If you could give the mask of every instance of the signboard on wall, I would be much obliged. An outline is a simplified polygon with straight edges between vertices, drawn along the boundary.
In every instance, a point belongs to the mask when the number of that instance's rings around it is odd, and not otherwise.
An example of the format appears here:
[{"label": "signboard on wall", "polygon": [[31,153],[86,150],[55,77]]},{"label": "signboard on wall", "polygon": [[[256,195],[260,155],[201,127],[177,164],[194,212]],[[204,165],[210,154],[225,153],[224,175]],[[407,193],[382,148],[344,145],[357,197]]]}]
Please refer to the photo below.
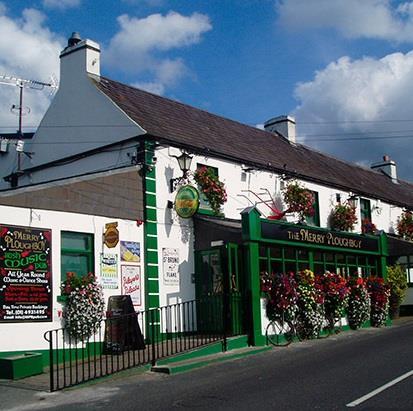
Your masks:
[{"label": "signboard on wall", "polygon": [[163,280],[165,285],[179,285],[179,249],[169,248],[163,248],[162,251],[163,276]]},{"label": "signboard on wall", "polygon": [[266,239],[288,241],[298,243],[302,243],[311,244],[315,246],[333,247],[351,250],[358,250],[374,252],[379,252],[379,239],[371,236],[364,236],[337,231],[331,231],[314,228],[307,226],[288,224],[279,224],[274,222],[262,221],[261,228],[262,237]]},{"label": "signboard on wall", "polygon": [[133,263],[139,263],[140,261],[140,244],[139,242],[127,241],[121,241],[120,244],[121,261]]},{"label": "signboard on wall", "polygon": [[114,254],[101,254],[101,284],[104,289],[118,289],[118,255]]},{"label": "signboard on wall", "polygon": [[122,294],[126,295],[130,295],[132,302],[134,306],[141,306],[141,273],[140,266],[134,265],[121,265],[121,270]]},{"label": "signboard on wall", "polygon": [[51,260],[51,230],[40,229],[36,228],[0,225],[0,322],[43,322],[52,321],[52,283]]}]

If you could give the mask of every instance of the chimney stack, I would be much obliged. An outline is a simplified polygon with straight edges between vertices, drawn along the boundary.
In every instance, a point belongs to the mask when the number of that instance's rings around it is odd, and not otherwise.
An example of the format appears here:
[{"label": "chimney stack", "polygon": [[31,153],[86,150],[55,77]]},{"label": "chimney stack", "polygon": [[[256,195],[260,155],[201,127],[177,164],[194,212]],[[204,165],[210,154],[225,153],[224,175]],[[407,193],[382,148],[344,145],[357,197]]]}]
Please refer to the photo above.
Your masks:
[{"label": "chimney stack", "polygon": [[60,54],[60,58],[61,62],[60,67],[60,86],[67,86],[71,87],[78,82],[81,77],[85,78],[88,73],[100,77],[100,45],[88,39],[82,40],[78,32],[73,32],[71,36],[68,40],[68,44]]},{"label": "chimney stack", "polygon": [[383,157],[383,161],[378,162],[371,165],[371,169],[380,171],[391,179],[392,183],[399,184],[397,178],[397,171],[396,164],[393,160],[392,161],[388,155],[384,155]]},{"label": "chimney stack", "polygon": [[296,125],[295,118],[291,116],[287,116],[283,115],[285,116],[280,116],[270,119],[264,123],[264,130],[271,132],[276,132],[280,134],[291,143],[294,144],[296,143]]}]

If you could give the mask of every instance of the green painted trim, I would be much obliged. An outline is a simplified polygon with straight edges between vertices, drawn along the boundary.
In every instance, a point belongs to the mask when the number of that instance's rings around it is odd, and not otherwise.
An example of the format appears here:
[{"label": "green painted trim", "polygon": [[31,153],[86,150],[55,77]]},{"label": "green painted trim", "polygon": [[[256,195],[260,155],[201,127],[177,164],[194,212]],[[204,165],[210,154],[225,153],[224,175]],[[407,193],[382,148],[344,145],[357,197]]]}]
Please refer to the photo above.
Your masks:
[{"label": "green painted trim", "polygon": [[156,251],[151,251],[147,250],[147,261],[148,263],[157,264],[158,262],[158,252]]},{"label": "green painted trim", "polygon": [[[159,295],[157,296],[155,295],[148,295],[147,300],[148,298],[148,306],[151,308],[159,307]],[[149,290],[148,293],[149,294]]]},{"label": "green painted trim", "polygon": [[26,353],[12,355],[5,357],[0,357],[0,378],[17,380],[23,378],[44,373],[43,372],[43,359],[41,353],[31,352],[24,352]]},{"label": "green painted trim", "polygon": [[151,249],[158,249],[158,242],[157,237],[147,237],[145,234],[145,248],[146,250]]},{"label": "green painted trim", "polygon": [[177,363],[166,365],[158,365],[150,369],[155,372],[159,372],[169,374],[175,374],[179,373],[184,372],[205,366],[216,363],[235,359],[257,354],[270,350],[272,348],[269,346],[264,346],[257,349],[252,349],[248,351],[236,352],[223,354],[223,353],[216,354],[211,357],[199,357],[198,361],[193,361],[181,364]]},{"label": "green painted trim", "polygon": [[[146,268],[147,279],[148,278],[154,279],[154,278],[158,279],[158,266],[156,266],[148,265]],[[154,307],[149,307],[152,308],[156,308]]]},{"label": "green painted trim", "polygon": [[148,293],[159,293],[159,285],[157,281],[148,281]]},{"label": "green painted trim", "polygon": [[156,193],[156,181],[151,179],[146,179],[146,193]]},{"label": "green painted trim", "polygon": [[145,193],[145,197],[146,205],[153,207],[155,207],[157,206],[156,199],[156,194]]},{"label": "green painted trim", "polygon": [[215,216],[215,214],[212,210],[212,209],[205,208],[201,208],[201,205],[199,209],[198,207],[197,214],[213,216]]},{"label": "green painted trim", "polygon": [[155,209],[150,208],[146,208],[146,215],[147,221],[151,221],[155,222],[157,219],[157,210]]},{"label": "green painted trim", "polygon": [[146,222],[146,235],[157,235],[157,224],[155,223],[150,222]]},{"label": "green painted trim", "polygon": [[261,333],[261,314],[260,287],[259,264],[259,252],[258,243],[254,242],[247,242],[245,246],[247,263],[246,261],[246,285],[247,297],[249,301],[250,312],[248,317],[250,318],[250,344],[255,346],[266,344]]}]

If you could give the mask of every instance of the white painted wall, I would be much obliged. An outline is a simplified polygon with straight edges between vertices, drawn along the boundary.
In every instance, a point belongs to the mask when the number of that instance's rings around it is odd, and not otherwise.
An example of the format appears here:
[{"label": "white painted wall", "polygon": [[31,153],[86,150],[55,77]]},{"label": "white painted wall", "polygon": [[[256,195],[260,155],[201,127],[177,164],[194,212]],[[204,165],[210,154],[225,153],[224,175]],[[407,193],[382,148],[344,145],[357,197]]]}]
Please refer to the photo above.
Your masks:
[{"label": "white painted wall", "polygon": [[[176,159],[171,156],[181,154],[180,150],[173,148],[161,148],[156,151],[157,193],[160,291],[160,302],[162,306],[175,301],[175,296],[181,301],[189,300],[195,297],[194,284],[190,281],[195,270],[193,254],[194,237],[192,219],[185,220],[179,217],[174,210],[167,209],[167,202],[174,200],[176,193],[169,193],[169,180],[182,175]],[[226,218],[241,219],[240,212],[247,207],[259,201],[249,190],[258,193],[262,193],[264,188],[268,190],[276,201],[278,208],[283,209],[281,188],[282,182],[279,175],[265,171],[253,170],[245,172],[245,166],[213,158],[200,156],[194,156],[190,170],[195,171],[198,163],[218,168],[220,178],[225,184],[228,196],[228,200],[223,209]],[[336,194],[340,194],[342,202],[350,196],[349,192],[323,186],[310,182],[301,181],[303,185],[309,189],[318,192],[320,208],[320,226],[327,229],[329,216],[336,203]],[[379,202],[375,199],[370,199],[372,210],[372,219],[377,228],[390,232],[394,231],[402,209],[383,202]],[[179,248],[180,256],[180,286],[167,286],[163,284],[162,248]],[[264,204],[257,204],[258,209],[262,212],[263,216],[269,216],[270,210]],[[358,202],[357,214],[359,220],[353,232],[361,233],[360,209]],[[296,222],[298,217],[292,214],[285,218],[290,222]],[[269,195],[262,195],[263,200],[269,199]]]},{"label": "white painted wall", "polygon": [[[132,264],[141,266],[141,287],[142,311],[145,303],[144,295],[144,264],[143,241],[143,224],[139,228],[135,221],[108,218],[81,214],[67,213],[34,209],[0,206],[0,224],[4,224],[29,227],[47,228],[52,230],[52,264],[53,286],[53,321],[37,323],[0,323],[0,352],[41,349],[48,349],[47,344],[43,337],[45,331],[62,327],[61,316],[62,305],[55,299],[60,295],[61,263],[61,231],[71,231],[94,234],[95,252],[95,273],[99,282],[101,272],[100,267],[100,256],[102,252],[118,255],[118,289],[104,290],[104,297],[106,304],[109,296],[122,294],[121,283],[121,264],[131,264],[120,262],[120,244],[110,249],[103,245],[102,236],[105,229],[105,224],[116,221],[118,225],[120,240],[140,242],[141,248],[141,260],[139,264]],[[139,310],[140,306],[134,309]]]}]

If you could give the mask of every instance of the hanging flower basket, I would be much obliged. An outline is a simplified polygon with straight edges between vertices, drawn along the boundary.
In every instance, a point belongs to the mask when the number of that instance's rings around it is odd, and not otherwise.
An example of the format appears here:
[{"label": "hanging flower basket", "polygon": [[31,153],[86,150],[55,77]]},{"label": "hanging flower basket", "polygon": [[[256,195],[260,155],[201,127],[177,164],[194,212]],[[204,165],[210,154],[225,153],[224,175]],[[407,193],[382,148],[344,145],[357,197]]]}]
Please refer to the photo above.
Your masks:
[{"label": "hanging flower basket", "polygon": [[221,214],[221,208],[227,200],[227,195],[224,183],[220,181],[218,177],[214,174],[213,170],[205,166],[194,172],[193,176],[195,181],[198,185],[201,192],[206,198],[211,208],[215,215]]},{"label": "hanging flower basket", "polygon": [[397,228],[398,234],[404,238],[405,239],[411,241],[413,241],[413,213],[410,211],[404,211],[398,220],[397,224]]},{"label": "hanging flower basket", "polygon": [[347,203],[342,204],[337,204],[330,215],[330,219],[331,227],[338,230],[345,231],[351,231],[354,229],[354,225],[357,223],[356,208]]},{"label": "hanging flower basket", "polygon": [[302,221],[308,216],[313,216],[315,212],[314,207],[314,199],[313,195],[310,190],[307,189],[302,186],[296,181],[290,181],[283,190],[283,195],[284,201],[287,205],[287,209],[285,213],[291,212],[299,214],[299,220]]},{"label": "hanging flower basket", "polygon": [[375,234],[377,230],[376,226],[375,225],[370,219],[366,218],[362,220],[361,225],[362,230],[362,234]]},{"label": "hanging flower basket", "polygon": [[65,328],[70,336],[76,341],[85,341],[91,336],[96,333],[104,316],[104,302],[102,288],[97,282],[94,274],[90,272],[87,276],[79,277],[74,272],[69,272],[66,279],[61,286],[62,295],[67,297],[66,303],[64,309]]}]

